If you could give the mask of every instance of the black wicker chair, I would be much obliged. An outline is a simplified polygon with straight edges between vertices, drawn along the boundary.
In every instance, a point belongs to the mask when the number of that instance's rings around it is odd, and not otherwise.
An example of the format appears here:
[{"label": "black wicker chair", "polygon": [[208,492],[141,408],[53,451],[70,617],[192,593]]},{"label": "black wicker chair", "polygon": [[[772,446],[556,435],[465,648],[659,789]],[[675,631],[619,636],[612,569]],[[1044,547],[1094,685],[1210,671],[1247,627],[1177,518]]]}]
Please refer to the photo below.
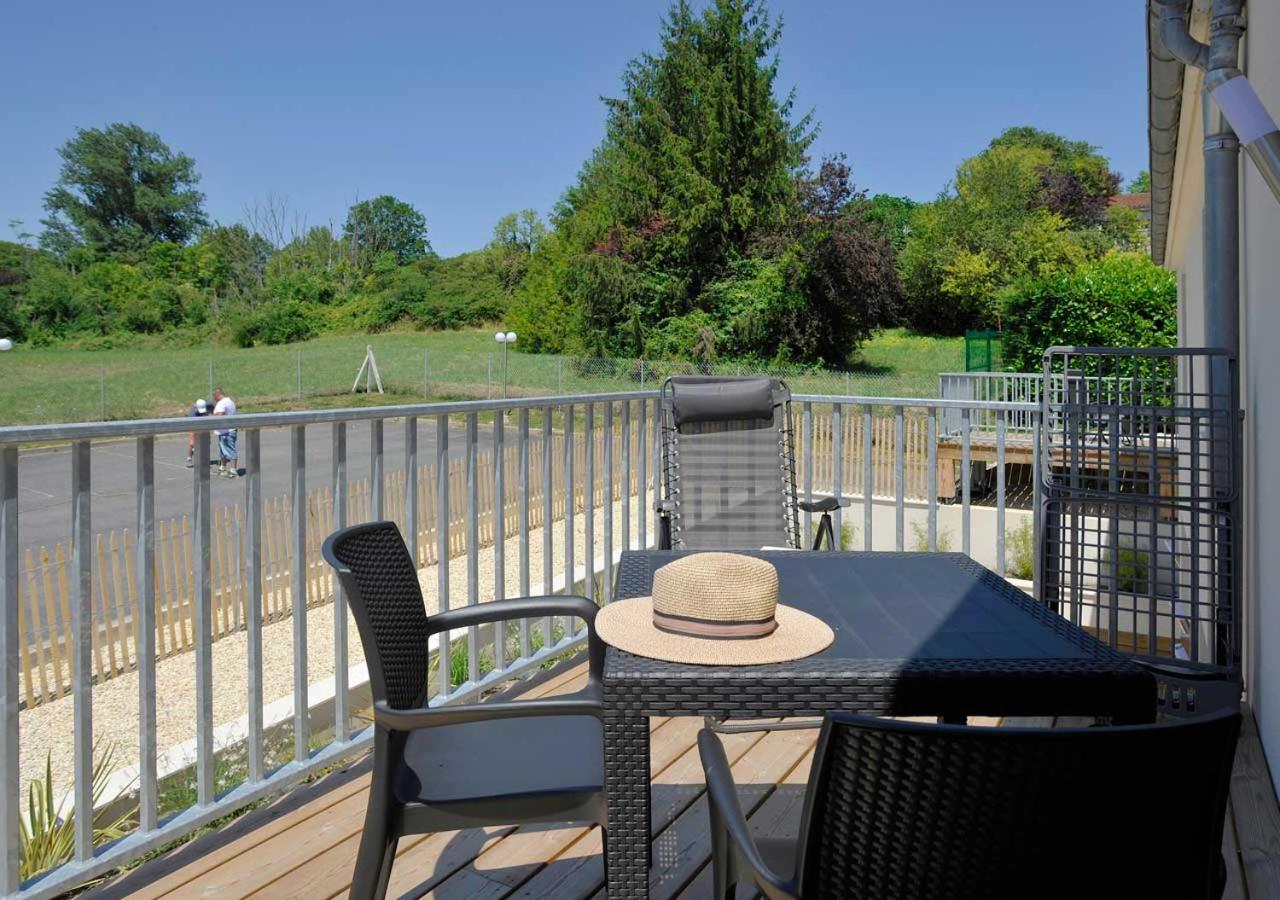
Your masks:
[{"label": "black wicker chair", "polygon": [[1229,781],[1240,722],[1238,711],[1170,724],[1074,729],[970,728],[833,714],[824,721],[810,778],[798,840],[756,840],[744,815],[720,739],[708,728],[699,733],[699,747],[709,788],[715,898],[734,897],[738,880],[772,898],[816,898],[994,900],[1005,898],[1219,898],[1226,880],[1221,848]]},{"label": "black wicker chair", "polygon": [[[413,563],[394,522],[378,522],[346,528],[331,535],[324,544],[323,557],[334,567],[349,600],[365,650],[374,702],[374,743],[372,785],[350,895],[356,898],[383,897],[399,837],[406,835],[489,825],[552,822],[605,822],[600,684],[604,648],[592,629],[597,606],[584,598],[557,596],[496,601],[427,616]],[[428,637],[450,629],[549,615],[581,617],[588,625],[589,668],[588,687],[578,694],[535,700],[482,703],[428,708]]]},{"label": "black wicker chair", "polygon": [[661,408],[662,496],[654,503],[659,520],[659,549],[735,549],[782,546],[800,549],[804,546],[798,511],[822,513],[812,548],[838,549],[830,513],[845,503],[830,496],[810,502],[797,500],[795,460],[789,389],[783,381],[762,377],[723,377],[675,376],[663,382]]}]

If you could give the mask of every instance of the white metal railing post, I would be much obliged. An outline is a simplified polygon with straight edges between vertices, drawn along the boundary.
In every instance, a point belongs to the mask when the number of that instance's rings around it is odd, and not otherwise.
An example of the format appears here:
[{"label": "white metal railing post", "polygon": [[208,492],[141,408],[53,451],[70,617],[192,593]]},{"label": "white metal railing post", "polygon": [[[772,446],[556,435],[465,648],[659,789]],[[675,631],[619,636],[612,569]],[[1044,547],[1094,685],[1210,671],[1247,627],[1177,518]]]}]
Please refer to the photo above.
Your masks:
[{"label": "white metal railing post", "polygon": [[92,613],[91,487],[90,442],[82,440],[72,444],[72,499],[73,585],[71,617],[73,638],[73,744],[75,781],[74,796],[76,813],[74,858],[78,861],[88,860],[93,854],[92,817],[93,730],[92,689]]},{"label": "white metal railing post", "polygon": [[[554,499],[553,462],[553,406],[544,406],[542,412],[542,512],[543,594],[549,596],[553,593],[554,573],[553,544],[554,539],[553,526]],[[550,616],[543,619],[543,645],[548,648],[554,644],[553,633],[553,624]]]},{"label": "white metal railing post", "polygon": [[[804,445],[803,449],[804,485],[804,500],[810,503],[813,499],[813,465],[814,461],[813,446],[814,428],[813,424],[812,403],[807,401],[802,405],[802,436]],[[803,517],[803,535],[800,542],[800,547],[810,546],[813,529],[812,512],[806,508]]]},{"label": "white metal railing post", "polygon": [[155,437],[147,436],[137,439],[135,449],[136,473],[136,573],[137,581],[135,642],[138,674],[139,728],[138,786],[139,792],[139,828],[144,831],[151,831],[158,824],[156,653],[155,556]]},{"label": "white metal railing post", "polygon": [[291,430],[291,509],[290,536],[291,608],[293,623],[294,760],[301,762],[309,756],[309,719],[307,701],[308,688],[307,627],[307,518],[305,425],[296,425]]},{"label": "white metal railing post", "polygon": [[863,410],[863,465],[864,469],[863,476],[863,545],[865,551],[871,551],[873,547],[873,504],[874,482],[873,432],[874,410],[872,404],[865,404]]},{"label": "white metal railing post", "polygon": [[[505,410],[499,410],[494,415],[492,456],[494,469],[493,517],[494,527],[494,588],[493,599],[500,600],[506,597],[506,578],[505,555],[506,531],[505,502],[506,495],[505,472]],[[493,623],[494,641],[494,667],[500,670],[505,668],[505,634],[507,622]],[[506,344],[504,344],[504,397],[505,391]]]},{"label": "white metal railing post", "polygon": [[931,406],[928,411],[927,434],[926,486],[928,507],[927,514],[927,536],[929,552],[937,552],[938,520],[938,479],[937,456],[938,423],[937,408]]},{"label": "white metal railing post", "polygon": [[[595,430],[594,423],[595,403],[587,403],[584,410],[584,468],[583,479],[584,571],[584,582],[586,597],[596,602],[595,554]],[[566,593],[573,593],[572,587],[567,587]],[[568,630],[568,622],[566,622],[566,633]]]},{"label": "white metal railing post", "polygon": [[0,658],[0,728],[4,729],[0,737],[0,867],[0,891],[6,894],[15,893],[19,888],[21,845],[20,825],[22,810],[19,794],[20,765],[19,724],[19,643],[23,638],[19,633],[19,581],[18,448],[15,444],[0,448]]},{"label": "white metal railing post", "polygon": [[[519,588],[521,596],[530,596],[531,584],[530,546],[529,541],[530,515],[529,409],[521,408],[518,415],[519,525]],[[528,618],[522,618],[519,623],[520,633],[520,655],[526,658],[531,655],[530,624]]]},{"label": "white metal railing post", "polygon": [[404,505],[405,541],[415,568],[421,565],[419,539],[419,528],[420,514],[418,502],[418,421],[417,416],[406,416],[404,420],[404,454],[405,464]]},{"label": "white metal railing post", "polygon": [[193,545],[195,590],[194,603],[194,620],[197,735],[197,787],[198,805],[204,807],[213,803],[215,788],[215,751],[213,733],[213,678],[212,637],[213,624],[211,586],[210,527],[211,514],[209,448],[209,434],[197,434],[193,488],[193,516],[194,524]]},{"label": "white metal railing post", "polygon": [[[837,401],[832,404],[832,468],[833,474],[832,495],[838,501],[843,500],[843,404]],[[833,512],[834,540],[832,549],[839,550],[845,549],[843,545],[843,506],[838,506]]]},{"label": "white metal railing post", "polygon": [[630,445],[631,433],[631,400],[622,402],[620,431],[621,451],[621,467],[622,471],[621,484],[621,515],[622,523],[621,544],[623,551],[631,549],[631,535],[632,531],[631,514],[631,477],[632,473]]},{"label": "white metal railing post", "polygon": [[639,414],[636,432],[637,456],[638,469],[637,480],[638,546],[643,549],[648,547],[647,528],[649,509],[648,497],[647,464],[649,457],[647,446],[648,439],[647,418],[648,400],[641,400],[639,404]]},{"label": "white metal railing post", "polygon": [[[478,503],[478,429],[477,414],[471,413],[466,416],[465,432],[466,526],[467,607],[479,604]],[[480,680],[480,650],[478,626],[470,626],[467,630],[468,670],[468,681],[474,684]]]},{"label": "white metal railing post", "polygon": [[[437,584],[437,612],[444,612],[450,608],[450,552],[449,529],[451,517],[449,441],[449,416],[442,414],[436,417],[436,477],[437,481],[436,512],[437,545],[436,556]],[[452,691],[451,640],[450,633],[446,631],[439,636],[438,652],[439,668],[439,695],[446,699]]]},{"label": "white metal railing post", "polygon": [[385,485],[384,462],[384,421],[380,418],[370,420],[370,479],[371,513],[373,521],[379,521],[385,519],[384,504]]},{"label": "white metal railing post", "polygon": [[971,549],[971,443],[970,409],[966,406],[961,412],[962,448],[961,476],[962,482],[962,552],[969,556]]},{"label": "white metal railing post", "polygon": [[248,587],[246,617],[248,677],[248,717],[247,738],[248,780],[251,785],[261,781],[265,776],[263,737],[264,713],[264,667],[262,634],[263,620],[263,554],[261,460],[261,437],[259,428],[245,429],[246,461],[246,578]]},{"label": "white metal railing post", "polygon": [[997,413],[997,453],[996,466],[997,488],[996,560],[998,574],[1005,576],[1007,567],[1006,558],[1006,475],[1005,471],[1006,455],[1006,433],[1007,425],[1005,412],[1002,410]]},{"label": "white metal railing post", "polygon": [[[613,538],[614,470],[613,441],[614,411],[612,403],[606,401],[604,405],[603,456],[603,522],[604,582],[602,588],[602,598],[604,603],[610,602],[612,594],[613,558]],[[593,560],[588,567],[594,568]]]},{"label": "white metal railing post", "polygon": [[[333,709],[335,740],[342,742],[348,741],[350,734],[348,654],[348,610],[345,592],[336,576],[331,573],[333,588],[334,692]],[[335,422],[332,427],[331,482],[333,509],[333,526],[335,530],[346,527],[348,511],[348,475],[346,422]],[[416,534],[410,529],[411,552],[416,563]],[[406,421],[416,421],[409,417]]]},{"label": "white metal railing post", "polygon": [[904,410],[900,405],[895,411],[894,426],[895,492],[895,549],[902,552],[905,548],[905,433]]}]

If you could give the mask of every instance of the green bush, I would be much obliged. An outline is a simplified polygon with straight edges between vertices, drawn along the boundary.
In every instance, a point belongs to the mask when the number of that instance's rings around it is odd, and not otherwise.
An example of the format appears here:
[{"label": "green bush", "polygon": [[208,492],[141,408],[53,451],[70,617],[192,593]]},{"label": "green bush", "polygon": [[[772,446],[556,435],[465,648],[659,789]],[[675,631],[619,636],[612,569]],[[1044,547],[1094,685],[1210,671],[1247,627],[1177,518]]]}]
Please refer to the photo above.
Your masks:
[{"label": "green bush", "polygon": [[266,289],[269,296],[276,301],[324,305],[332,302],[335,296],[335,286],[323,271],[299,270],[273,275],[267,280]]},{"label": "green bush", "polygon": [[1012,287],[1005,301],[1004,362],[1011,371],[1040,371],[1045,348],[1056,345],[1140,347],[1170,347],[1177,343],[1177,298],[1176,275],[1155,265],[1142,253],[1115,252],[1071,272],[1024,280]]},{"label": "green bush", "polygon": [[[915,552],[929,552],[928,528],[913,521],[911,528],[913,537],[912,548]],[[954,535],[950,529],[940,529],[936,537],[936,552],[952,552],[954,548]]]},{"label": "green bush", "polygon": [[1012,577],[1030,581],[1034,575],[1034,536],[1031,522],[1025,522],[1006,534],[1006,561],[1008,574]]},{"label": "green bush", "polygon": [[295,301],[285,301],[267,305],[257,314],[243,321],[234,329],[234,342],[241,347],[292,343],[309,339],[316,334],[315,321],[319,316],[303,304]]}]

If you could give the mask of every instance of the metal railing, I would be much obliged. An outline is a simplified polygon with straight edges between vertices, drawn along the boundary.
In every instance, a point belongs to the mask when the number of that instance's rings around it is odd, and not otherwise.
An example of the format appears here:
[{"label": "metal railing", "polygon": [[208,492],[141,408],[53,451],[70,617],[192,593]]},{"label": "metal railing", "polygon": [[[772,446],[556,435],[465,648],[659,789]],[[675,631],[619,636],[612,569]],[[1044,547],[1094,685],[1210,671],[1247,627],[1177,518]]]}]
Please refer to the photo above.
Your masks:
[{"label": "metal railing", "polygon": [[[333,595],[333,732],[313,735],[308,663],[309,578],[303,561],[309,548],[305,497],[317,480],[331,485],[333,528],[350,523],[348,426],[367,423],[372,519],[386,515],[386,427],[401,427],[405,537],[416,560],[420,519],[436,517],[436,594],[442,611],[457,597],[469,605],[503,597],[509,579],[506,516],[515,514],[516,583],[520,593],[582,592],[602,603],[610,602],[616,553],[650,545],[655,533],[648,517],[660,469],[656,391],[244,415],[221,419],[171,419],[0,428],[0,700],[0,895],[9,898],[50,897],[132,860],[369,748],[373,734],[355,718],[348,643],[348,613],[340,591]],[[995,542],[978,548],[1003,575],[1006,567],[1006,452],[1015,422],[1039,430],[1036,405],[978,400],[797,394],[799,489],[806,499],[827,494],[856,501],[835,513],[836,535],[850,549],[946,549],[948,532],[939,519],[958,520],[961,551],[975,554],[975,535]],[[70,580],[75,834],[73,859],[23,884],[20,877],[20,722],[19,449],[25,445],[70,442],[72,567]],[[94,590],[92,455],[96,441],[133,439],[136,459],[136,553],[137,729],[136,829],[123,838],[97,846],[93,829],[94,710],[93,706]],[[194,802],[176,811],[162,808],[157,704],[165,699],[157,684],[156,621],[156,440],[196,432],[191,491],[195,642]],[[243,451],[244,551],[242,555],[248,696],[243,741],[247,761],[244,781],[224,790],[218,785],[211,581],[210,430],[236,426]],[[287,430],[291,519],[288,531],[292,630],[292,738],[289,759],[275,767],[266,750],[264,661],[263,582],[263,436],[272,429]],[[520,622],[509,644],[506,633],[475,628],[439,641],[433,705],[461,701],[536,668],[579,645],[586,635],[560,622]],[[516,445],[514,483],[502,465],[493,475],[495,538],[483,565],[493,569],[493,591],[481,589],[479,446],[489,441],[498,460],[511,443]],[[995,509],[984,508],[981,529],[974,526],[972,423],[976,416],[992,423]],[[465,586],[450,570],[449,462],[460,454],[465,461]],[[940,502],[940,418],[958,418],[959,470],[956,503]],[[545,486],[558,474],[570,492],[560,521],[553,522],[552,491],[542,490],[541,548],[530,537],[530,474],[538,466]],[[421,437],[433,444],[436,509],[422,508],[417,487]],[[325,428],[331,463],[319,480],[308,468],[308,437]],[[924,496],[908,497],[908,469],[924,466]],[[454,683],[451,653],[467,655],[464,677]],[[804,533],[814,529],[812,514],[803,514]],[[908,546],[908,520],[918,539]],[[926,435],[923,449],[910,435]]]}]

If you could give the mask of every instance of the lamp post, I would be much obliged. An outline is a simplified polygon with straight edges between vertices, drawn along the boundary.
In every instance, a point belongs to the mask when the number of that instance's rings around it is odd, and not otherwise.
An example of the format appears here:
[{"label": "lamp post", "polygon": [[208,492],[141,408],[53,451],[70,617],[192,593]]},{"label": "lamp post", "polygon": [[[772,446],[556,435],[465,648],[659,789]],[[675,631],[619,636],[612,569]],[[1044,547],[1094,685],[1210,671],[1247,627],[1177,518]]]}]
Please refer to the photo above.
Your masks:
[{"label": "lamp post", "polygon": [[494,340],[502,346],[503,366],[502,374],[503,382],[503,400],[507,399],[507,388],[508,384],[507,375],[508,371],[507,362],[508,349],[511,344],[515,343],[517,336],[515,332],[511,331],[504,332],[500,331],[495,333]]}]

